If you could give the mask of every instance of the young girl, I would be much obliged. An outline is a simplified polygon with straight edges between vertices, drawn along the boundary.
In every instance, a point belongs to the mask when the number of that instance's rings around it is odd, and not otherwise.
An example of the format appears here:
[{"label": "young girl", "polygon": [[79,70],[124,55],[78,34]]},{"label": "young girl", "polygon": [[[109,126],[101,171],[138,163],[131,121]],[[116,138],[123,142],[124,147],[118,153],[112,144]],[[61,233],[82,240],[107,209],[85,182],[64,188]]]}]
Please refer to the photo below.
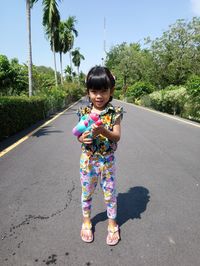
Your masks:
[{"label": "young girl", "polygon": [[98,179],[100,179],[100,184],[103,191],[105,203],[107,207],[108,225],[108,233],[106,241],[108,245],[115,245],[120,241],[119,228],[116,221],[117,204],[115,182],[115,158],[114,153],[117,148],[117,143],[120,139],[121,131],[120,123],[122,118],[123,111],[121,107],[115,107],[110,104],[114,92],[115,80],[108,68],[99,66],[96,66],[91,69],[88,74],[86,80],[87,93],[89,98],[90,104],[89,106],[79,109],[78,114],[80,119],[84,114],[97,113],[100,117],[103,124],[99,126],[93,125],[92,130],[92,139],[91,136],[91,132],[84,132],[78,139],[82,144],[82,154],[80,160],[80,176],[82,188],[82,204],[83,222],[81,232],[81,237],[84,242],[92,242],[94,237],[93,234],[91,220],[91,210],[92,196],[97,185]]}]

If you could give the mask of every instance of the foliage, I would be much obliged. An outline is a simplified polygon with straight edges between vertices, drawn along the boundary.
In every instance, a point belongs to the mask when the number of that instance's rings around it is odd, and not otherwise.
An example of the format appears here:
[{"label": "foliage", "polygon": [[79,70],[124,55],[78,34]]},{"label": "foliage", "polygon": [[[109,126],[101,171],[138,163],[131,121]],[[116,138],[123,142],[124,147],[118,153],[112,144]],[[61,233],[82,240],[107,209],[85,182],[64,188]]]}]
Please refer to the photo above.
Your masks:
[{"label": "foliage", "polygon": [[191,96],[192,99],[199,102],[200,104],[200,76],[194,75],[192,75],[188,80],[186,84],[187,89],[187,93]]},{"label": "foliage", "polygon": [[191,74],[200,75],[200,18],[194,17],[191,21],[187,22],[182,19],[177,20],[175,24],[170,25],[167,31],[163,32],[162,36],[152,41],[148,38],[143,49],[139,43],[133,43],[129,44],[125,43],[112,47],[108,53],[107,52],[106,64],[112,71],[117,78],[116,87],[123,89],[123,93],[125,93],[126,89],[131,86],[136,82],[142,80],[151,84],[159,90],[171,85],[183,85],[188,79]]},{"label": "foliage", "polygon": [[83,55],[80,53],[79,48],[77,48],[73,51],[72,52],[72,57],[73,55],[72,61],[77,68],[78,72],[78,77],[79,75],[79,69],[81,60],[84,60],[85,59]]},{"label": "foliage", "polygon": [[0,92],[1,94],[5,94],[6,90],[11,87],[13,76],[12,70],[10,64],[10,63],[7,57],[3,55],[0,55]]},{"label": "foliage", "polygon": [[136,82],[141,80],[148,81],[147,77],[148,69],[146,72],[145,68],[149,65],[151,64],[150,61],[150,53],[146,50],[142,50],[139,44],[137,43],[133,43],[129,45],[125,43],[121,43],[123,44],[111,48],[110,52],[108,52],[106,60],[106,66],[107,66],[111,69],[113,73],[117,78],[116,83],[116,87],[119,88],[119,87],[123,88],[124,95],[127,89],[127,88]]},{"label": "foliage", "polygon": [[171,84],[178,85],[184,84],[192,73],[198,74],[200,71],[200,65],[199,61],[200,57],[200,50],[199,46],[200,40],[200,19],[194,17],[188,24],[185,20],[181,19],[177,20],[175,24],[169,26],[168,30],[164,32],[160,38],[156,38],[153,42],[152,40],[150,50],[153,60],[153,68],[150,70],[155,79],[156,84],[162,88],[167,86]]},{"label": "foliage", "polygon": [[166,90],[155,91],[147,96],[141,98],[141,104],[155,109],[159,111],[166,112],[172,114],[176,114],[180,115],[184,112],[184,107],[188,99],[188,97],[187,92],[185,87],[180,87],[174,86],[174,90],[173,90],[171,85],[170,90]]},{"label": "foliage", "polygon": [[153,92],[153,88],[152,85],[146,82],[139,81],[137,82],[133,85],[129,87],[128,88],[126,93],[126,97],[129,98],[133,99],[131,100],[133,101],[137,99],[139,99],[143,96],[147,94],[151,94],[149,93]]},{"label": "foliage", "polygon": [[43,66],[33,66],[33,91],[34,95],[37,95],[44,90],[47,90],[51,88],[55,84],[54,77],[54,72],[52,68],[50,68]]},{"label": "foliage", "polygon": [[50,88],[44,88],[43,90],[39,91],[37,96],[27,97],[29,96],[13,96],[9,97],[5,96],[0,98],[0,129],[1,127],[0,136],[0,140],[5,138],[37,122],[38,121],[43,119],[63,108],[64,108],[73,101],[77,100],[84,95],[84,91],[82,87],[78,84],[72,83],[65,83],[64,86],[54,86]]},{"label": "foliage", "polygon": [[21,65],[19,64],[17,59],[13,59],[9,61],[7,57],[4,55],[0,55],[0,95],[18,95],[24,91],[28,86],[28,70],[26,65]]},{"label": "foliage", "polygon": [[32,97],[30,98],[25,96],[21,97],[17,96],[18,97],[12,96],[10,97],[0,97],[0,129],[1,127],[0,135],[0,139],[2,139],[11,135],[31,125],[40,120],[44,119],[45,115],[45,99],[43,98],[36,97]]},{"label": "foliage", "polygon": [[85,88],[82,85],[77,82],[69,83],[70,82],[65,82],[64,84],[64,88],[67,93],[69,97],[70,101],[75,101],[79,99],[86,94]]}]

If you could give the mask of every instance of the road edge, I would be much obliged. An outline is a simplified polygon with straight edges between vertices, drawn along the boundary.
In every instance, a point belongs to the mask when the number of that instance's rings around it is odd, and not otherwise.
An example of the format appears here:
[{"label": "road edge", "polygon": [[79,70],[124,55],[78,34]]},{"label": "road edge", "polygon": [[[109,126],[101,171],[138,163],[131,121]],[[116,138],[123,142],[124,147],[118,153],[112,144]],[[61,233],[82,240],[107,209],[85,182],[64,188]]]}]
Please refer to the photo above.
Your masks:
[{"label": "road edge", "polygon": [[71,105],[69,106],[65,109],[54,116],[43,124],[32,131],[24,136],[14,143],[6,148],[4,150],[0,151],[0,158],[2,157],[9,152],[28,139],[34,134],[41,129],[49,124],[63,114],[68,110],[74,106],[75,105],[82,100],[82,98],[80,99]]},{"label": "road edge", "polygon": [[121,100],[115,99],[113,99],[120,102],[124,104],[130,105],[135,107],[141,109],[151,112],[158,114],[162,116],[164,116],[172,119],[175,120],[182,122],[186,124],[193,125],[191,126],[199,127],[200,129],[200,124],[196,123],[198,122],[192,122],[194,121],[187,120],[183,118],[179,117],[166,113],[165,113],[152,109],[142,106],[139,106],[135,104],[126,102]]}]

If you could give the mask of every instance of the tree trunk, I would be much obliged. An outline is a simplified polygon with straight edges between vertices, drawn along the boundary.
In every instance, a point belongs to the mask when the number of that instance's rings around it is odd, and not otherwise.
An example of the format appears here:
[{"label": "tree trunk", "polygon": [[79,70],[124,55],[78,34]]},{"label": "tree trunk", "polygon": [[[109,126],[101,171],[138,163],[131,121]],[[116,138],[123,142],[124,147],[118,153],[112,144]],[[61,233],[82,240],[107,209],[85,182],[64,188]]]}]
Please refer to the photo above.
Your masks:
[{"label": "tree trunk", "polygon": [[[70,63],[71,71],[72,69],[72,58],[71,51],[70,49],[69,54]],[[73,72],[74,71],[72,71],[72,72]]]},{"label": "tree trunk", "polygon": [[[73,73],[72,60],[71,50],[69,50],[69,55],[70,63],[71,73]],[[72,74],[72,81],[74,81],[74,78]]]},{"label": "tree trunk", "polygon": [[61,76],[61,83],[63,86],[63,76],[62,63],[62,52],[60,52],[60,62]]},{"label": "tree trunk", "polygon": [[78,78],[78,82],[80,85],[79,74],[79,66],[77,66],[77,70]]},{"label": "tree trunk", "polygon": [[55,49],[54,38],[52,38],[53,40],[53,48],[54,62],[54,66],[55,80],[56,88],[58,85],[57,70],[56,61],[56,56]]},{"label": "tree trunk", "polygon": [[32,95],[32,86],[33,88],[32,83],[32,53],[31,36],[31,15],[30,0],[26,0],[26,4],[27,20],[28,36],[28,52],[29,50],[28,55],[28,70],[29,86],[29,97],[33,96]]}]

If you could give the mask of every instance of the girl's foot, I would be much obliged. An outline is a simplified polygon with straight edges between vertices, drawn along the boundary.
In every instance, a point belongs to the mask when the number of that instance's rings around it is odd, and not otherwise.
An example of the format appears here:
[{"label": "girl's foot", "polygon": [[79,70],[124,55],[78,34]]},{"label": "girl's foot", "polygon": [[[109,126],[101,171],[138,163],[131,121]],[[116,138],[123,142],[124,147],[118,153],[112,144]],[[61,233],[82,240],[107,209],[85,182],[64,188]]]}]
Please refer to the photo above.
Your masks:
[{"label": "girl's foot", "polygon": [[119,227],[116,223],[116,226],[112,225],[109,224],[108,227],[108,233],[107,237],[106,242],[108,245],[113,246],[117,244],[118,244],[118,243],[120,240]]},{"label": "girl's foot", "polygon": [[92,242],[94,238],[92,230],[92,225],[93,224],[89,223],[84,222],[82,225],[81,234],[81,238],[84,242],[89,243],[91,243]]}]

